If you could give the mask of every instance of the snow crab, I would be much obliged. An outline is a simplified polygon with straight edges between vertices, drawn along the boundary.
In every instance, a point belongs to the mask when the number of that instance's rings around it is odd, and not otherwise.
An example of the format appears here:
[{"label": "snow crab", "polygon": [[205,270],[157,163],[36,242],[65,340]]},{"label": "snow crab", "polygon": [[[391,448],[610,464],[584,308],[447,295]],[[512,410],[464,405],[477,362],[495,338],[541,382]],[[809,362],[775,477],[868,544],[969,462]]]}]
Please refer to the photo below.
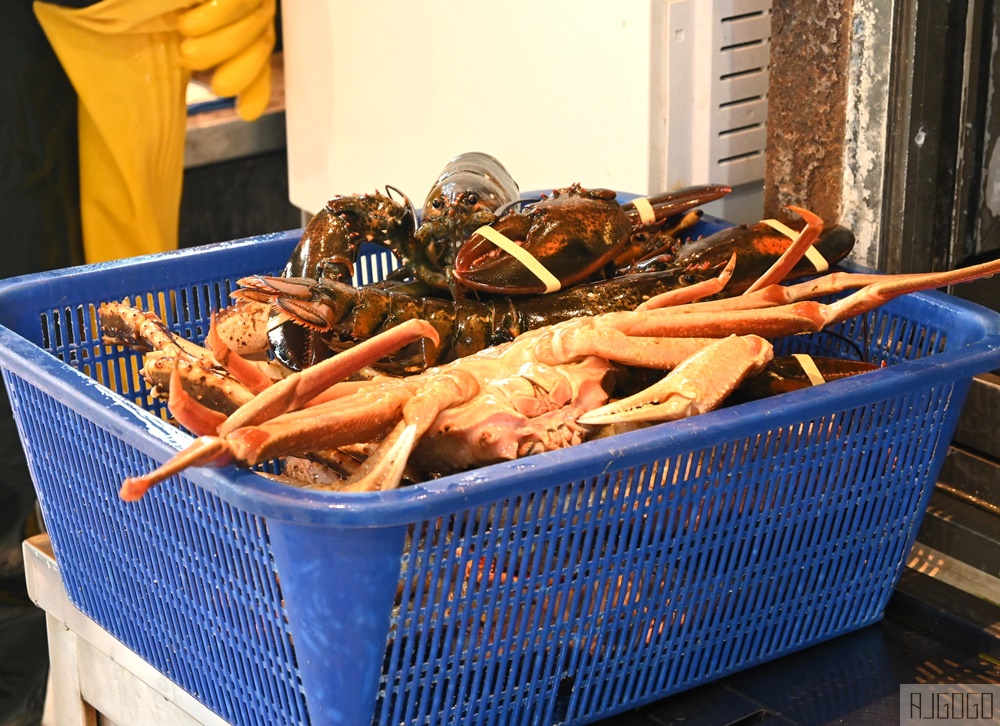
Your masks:
[{"label": "snow crab", "polygon": [[[424,320],[409,320],[315,366],[265,388],[228,417],[186,400],[179,385],[175,416],[199,438],[153,472],[125,479],[119,495],[125,500],[136,500],[161,481],[189,467],[235,463],[248,467],[273,458],[368,444],[367,458],[334,487],[344,492],[396,488],[409,469],[433,474],[569,446],[587,438],[594,428],[611,422],[666,421],[697,414],[720,405],[741,381],[763,369],[774,353],[769,338],[817,330],[873,309],[899,295],[967,281],[1000,273],[1000,260],[949,272],[892,276],[839,272],[788,286],[775,284],[798,249],[779,260],[750,291],[739,297],[709,300],[724,287],[733,268],[733,260],[718,278],[653,298],[636,311],[622,311],[572,319],[527,332],[508,342],[406,378],[349,383],[343,379],[358,367],[416,339],[437,339],[436,329]],[[613,382],[621,366],[670,371],[662,380],[634,394],[612,401]],[[820,303],[816,298],[851,291],[836,302]]]}]

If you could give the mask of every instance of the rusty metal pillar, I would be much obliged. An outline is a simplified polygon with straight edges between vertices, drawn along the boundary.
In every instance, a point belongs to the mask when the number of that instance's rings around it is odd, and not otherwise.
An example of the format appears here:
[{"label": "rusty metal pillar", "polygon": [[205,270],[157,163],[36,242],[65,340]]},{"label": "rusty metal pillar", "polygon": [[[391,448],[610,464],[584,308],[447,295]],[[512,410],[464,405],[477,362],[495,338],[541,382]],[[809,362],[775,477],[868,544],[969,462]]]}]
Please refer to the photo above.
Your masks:
[{"label": "rusty metal pillar", "polygon": [[774,0],[772,6],[771,63],[768,102],[769,106],[764,200],[765,214],[785,218],[787,205],[806,206],[829,222],[839,221],[842,210],[842,184],[845,147],[846,111],[851,40],[851,22],[854,0]]},{"label": "rusty metal pillar", "polygon": [[890,76],[895,0],[774,0],[772,7],[771,59],[764,206],[766,215],[788,219],[784,207],[790,204],[809,208],[829,223],[842,223],[854,230],[858,240],[852,259],[873,268],[879,266],[886,170],[886,137],[891,107]]}]

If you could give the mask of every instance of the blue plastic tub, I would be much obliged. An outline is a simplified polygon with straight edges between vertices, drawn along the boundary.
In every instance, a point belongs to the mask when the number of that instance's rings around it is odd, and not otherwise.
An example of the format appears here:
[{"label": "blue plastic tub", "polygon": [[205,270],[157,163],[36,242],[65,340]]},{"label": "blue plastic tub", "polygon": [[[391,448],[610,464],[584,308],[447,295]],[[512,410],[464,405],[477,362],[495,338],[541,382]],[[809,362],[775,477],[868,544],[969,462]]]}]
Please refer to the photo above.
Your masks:
[{"label": "blue plastic tub", "polygon": [[[888,367],[864,376],[386,493],[349,495],[294,489],[238,469],[194,469],[159,486],[137,504],[121,503],[116,494],[123,477],[156,467],[191,439],[163,420],[136,373],[140,357],[100,344],[95,311],[100,302],[129,298],[161,313],[179,334],[200,340],[211,309],[225,304],[239,276],[279,270],[299,235],[290,233],[10,280],[0,287],[0,362],[69,598],[107,630],[227,720],[236,724],[432,724],[583,723],[672,694],[872,623],[881,617],[922,517],[973,375],[1000,366],[1000,318],[988,310],[939,294],[910,295],[838,330]],[[794,349],[823,353],[850,346],[834,336],[795,337]],[[386,262],[367,257],[364,278],[382,277]]]}]

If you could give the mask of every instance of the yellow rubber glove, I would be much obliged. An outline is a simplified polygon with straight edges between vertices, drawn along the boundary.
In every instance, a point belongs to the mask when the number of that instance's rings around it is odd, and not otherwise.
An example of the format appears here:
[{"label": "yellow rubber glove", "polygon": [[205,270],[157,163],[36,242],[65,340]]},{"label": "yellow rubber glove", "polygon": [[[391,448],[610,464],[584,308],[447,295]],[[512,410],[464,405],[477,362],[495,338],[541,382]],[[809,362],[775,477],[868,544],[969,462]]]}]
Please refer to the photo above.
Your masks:
[{"label": "yellow rubber glove", "polygon": [[180,15],[178,27],[184,38],[180,46],[182,62],[188,69],[200,71],[214,68],[211,84],[213,92],[224,97],[236,96],[236,112],[245,120],[253,121],[263,113],[269,101],[271,84],[271,70],[270,61],[276,38],[274,23],[276,0],[207,0]]},{"label": "yellow rubber glove", "polygon": [[32,8],[78,95],[81,211],[85,257],[91,263],[176,248],[183,173],[184,144],[187,116],[185,93],[190,73],[179,61],[181,36],[177,29],[178,11],[189,7],[193,0],[106,0],[80,10],[35,2]]}]

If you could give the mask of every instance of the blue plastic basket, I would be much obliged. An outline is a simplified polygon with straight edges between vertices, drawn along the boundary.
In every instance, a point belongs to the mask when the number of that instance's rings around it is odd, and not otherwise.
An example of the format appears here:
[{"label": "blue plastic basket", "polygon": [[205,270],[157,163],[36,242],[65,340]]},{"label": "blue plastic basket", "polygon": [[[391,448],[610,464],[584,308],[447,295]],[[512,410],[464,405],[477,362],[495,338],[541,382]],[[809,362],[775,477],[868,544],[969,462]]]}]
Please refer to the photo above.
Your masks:
[{"label": "blue plastic basket", "polygon": [[[280,269],[299,235],[289,233],[15,279],[0,285],[0,362],[67,592],[81,610],[228,721],[238,724],[431,724],[582,723],[638,706],[869,624],[881,617],[921,519],[973,375],[1000,366],[1000,317],[989,311],[937,293],[907,296],[837,330],[889,367],[860,377],[385,493],[347,495],[290,488],[236,468],[191,470],[159,486],[138,503],[124,504],[116,494],[123,477],[153,468],[191,440],[163,419],[137,374],[139,356],[100,344],[95,310],[101,302],[129,298],[159,312],[180,335],[201,339],[211,309],[226,304],[237,277]],[[784,346],[821,354],[850,347],[839,337],[816,335],[796,338]],[[368,255],[362,278],[381,278],[390,262]]]}]

